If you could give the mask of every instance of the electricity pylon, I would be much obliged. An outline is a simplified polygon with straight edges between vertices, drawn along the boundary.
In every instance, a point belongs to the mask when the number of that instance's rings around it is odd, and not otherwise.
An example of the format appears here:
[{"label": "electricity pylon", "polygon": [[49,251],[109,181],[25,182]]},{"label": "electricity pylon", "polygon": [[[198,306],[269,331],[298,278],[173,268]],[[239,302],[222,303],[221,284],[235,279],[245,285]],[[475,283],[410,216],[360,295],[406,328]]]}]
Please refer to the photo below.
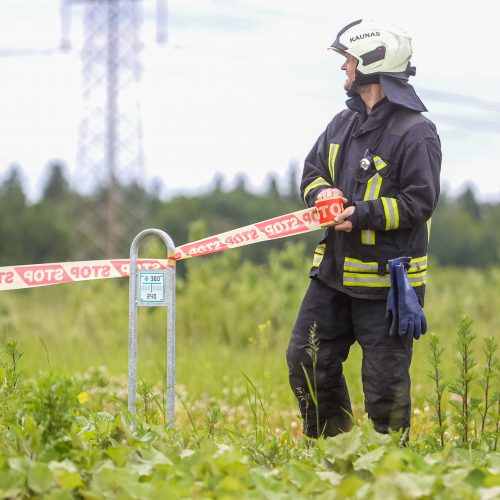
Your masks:
[{"label": "electricity pylon", "polygon": [[[73,178],[76,189],[88,196],[89,203],[81,210],[79,228],[88,243],[82,250],[89,256],[96,257],[104,252],[108,257],[117,257],[117,251],[127,249],[123,245],[130,242],[130,231],[140,225],[145,212],[140,203],[133,207],[123,196],[123,186],[135,184],[141,188],[144,178],[144,158],[142,146],[142,131],[138,87],[142,70],[140,60],[141,44],[142,0],[61,0],[63,33],[61,43],[61,49],[69,49],[69,6],[76,4],[83,5],[84,37],[81,53],[84,103],[83,115],[80,126],[77,162],[77,173]],[[165,43],[166,0],[157,0],[157,40]]]}]

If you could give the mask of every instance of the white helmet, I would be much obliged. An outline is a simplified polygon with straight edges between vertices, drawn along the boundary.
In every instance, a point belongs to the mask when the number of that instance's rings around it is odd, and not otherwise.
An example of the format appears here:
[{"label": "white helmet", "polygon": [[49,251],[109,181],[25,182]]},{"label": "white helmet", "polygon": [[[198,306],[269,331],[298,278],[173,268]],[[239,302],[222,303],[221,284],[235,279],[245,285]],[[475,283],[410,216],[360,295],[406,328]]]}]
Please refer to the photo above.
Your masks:
[{"label": "white helmet", "polygon": [[410,59],[412,55],[411,39],[407,33],[400,28],[386,23],[370,20],[357,20],[344,27],[338,34],[336,39],[329,48],[345,55],[349,54],[358,59],[355,83],[359,85],[378,82],[378,76],[383,75],[408,81],[410,75],[415,75],[415,68],[410,65]]}]

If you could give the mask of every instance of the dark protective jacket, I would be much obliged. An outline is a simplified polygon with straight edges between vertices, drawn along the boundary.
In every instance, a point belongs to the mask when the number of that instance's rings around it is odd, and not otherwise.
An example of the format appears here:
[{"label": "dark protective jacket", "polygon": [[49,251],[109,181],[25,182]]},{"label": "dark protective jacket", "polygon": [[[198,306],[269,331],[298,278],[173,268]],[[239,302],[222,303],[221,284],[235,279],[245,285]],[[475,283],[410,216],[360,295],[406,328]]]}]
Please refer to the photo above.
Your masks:
[{"label": "dark protective jacket", "polygon": [[[366,114],[365,105],[359,96],[348,100],[346,109],[333,118],[306,158],[301,185],[301,194],[307,206],[313,206],[320,191],[328,187],[338,187],[349,201],[345,206],[356,205],[356,211],[350,219],[354,229],[349,233],[328,229],[315,251],[310,276],[319,278],[322,282],[351,296],[372,299],[384,299],[387,295],[390,285],[387,261],[396,257],[411,256],[411,265],[408,275],[422,304],[425,290],[430,220],[438,201],[441,152],[440,140],[434,124],[420,113],[425,109],[421,101],[405,103],[404,99],[391,99],[387,97],[375,105],[370,114]],[[368,169],[360,168],[360,160],[365,156],[372,161]]]}]

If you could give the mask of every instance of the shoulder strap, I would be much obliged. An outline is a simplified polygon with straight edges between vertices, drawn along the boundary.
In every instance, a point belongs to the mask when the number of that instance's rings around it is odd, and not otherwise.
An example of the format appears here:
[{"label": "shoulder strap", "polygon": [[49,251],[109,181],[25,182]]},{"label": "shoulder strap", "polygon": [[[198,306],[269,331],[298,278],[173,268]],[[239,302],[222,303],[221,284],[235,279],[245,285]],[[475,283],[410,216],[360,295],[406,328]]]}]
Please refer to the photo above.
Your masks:
[{"label": "shoulder strap", "polygon": [[405,108],[399,108],[389,117],[388,128],[392,135],[402,136],[412,127],[420,123],[432,123],[429,119],[424,116],[421,112],[415,111]]}]

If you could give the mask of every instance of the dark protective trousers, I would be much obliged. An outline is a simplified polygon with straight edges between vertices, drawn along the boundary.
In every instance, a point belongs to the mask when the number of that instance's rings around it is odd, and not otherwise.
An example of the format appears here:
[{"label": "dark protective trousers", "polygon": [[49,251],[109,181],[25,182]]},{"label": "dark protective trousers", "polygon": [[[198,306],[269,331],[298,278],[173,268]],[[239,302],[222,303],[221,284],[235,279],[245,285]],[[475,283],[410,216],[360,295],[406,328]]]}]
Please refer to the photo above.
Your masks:
[{"label": "dark protective trousers", "polygon": [[[409,429],[411,407],[409,370],[412,356],[412,342],[397,336],[389,336],[389,325],[386,319],[386,301],[354,298],[327,286],[317,279],[311,279],[310,285],[303,300],[287,351],[290,385],[297,399],[304,422],[304,433],[311,437],[317,437],[318,432],[329,437],[352,428],[351,420],[347,414],[352,414],[351,403],[341,364],[347,359],[351,344],[357,341],[361,347],[363,356],[361,372],[366,411],[378,432],[386,433],[390,430]],[[315,324],[319,347],[316,353],[316,391],[319,420],[319,426],[316,417],[316,405],[311,397],[303,366],[307,371],[311,383],[314,387],[314,378],[312,358],[307,352],[311,327]]]}]

